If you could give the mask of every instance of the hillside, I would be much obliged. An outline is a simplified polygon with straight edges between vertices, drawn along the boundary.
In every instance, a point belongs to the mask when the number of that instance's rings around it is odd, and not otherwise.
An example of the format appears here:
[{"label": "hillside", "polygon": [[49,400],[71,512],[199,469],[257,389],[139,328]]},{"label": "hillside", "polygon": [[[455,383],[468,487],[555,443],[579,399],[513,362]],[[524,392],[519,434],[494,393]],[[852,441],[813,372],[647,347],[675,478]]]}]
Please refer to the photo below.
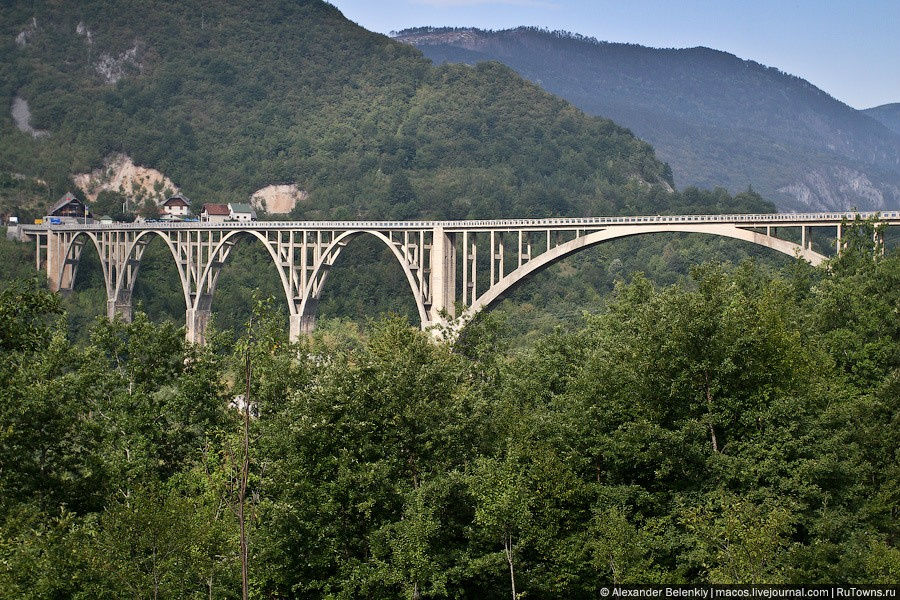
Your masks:
[{"label": "hillside", "polygon": [[194,0],[182,3],[95,0],[69,4],[17,2],[0,7],[0,104],[13,108],[0,121],[0,171],[41,178],[50,184],[50,197],[71,188],[71,176],[103,167],[105,160],[125,154],[138,166],[159,170],[194,201],[243,200],[266,185],[296,185],[310,197],[295,217],[311,218],[461,217],[607,213],[617,211],[633,193],[627,189],[669,188],[666,171],[650,146],[609,121],[590,117],[499,65],[434,67],[414,49],[351,24],[336,8],[318,0],[255,3]]},{"label": "hillside", "polygon": [[863,111],[866,114],[882,123],[886,127],[899,134],[900,134],[900,103],[891,103],[867,109]]},{"label": "hillside", "polygon": [[655,147],[660,157],[671,164],[678,185],[723,186],[735,192],[751,185],[782,207],[791,210],[900,207],[900,136],[864,114],[840,102],[804,80],[763,65],[708,48],[656,49],[636,45],[600,42],[572,34],[524,28],[493,32],[477,30],[421,28],[400,32],[396,38],[414,45],[437,63],[499,61],[592,114],[604,116],[626,126]]}]

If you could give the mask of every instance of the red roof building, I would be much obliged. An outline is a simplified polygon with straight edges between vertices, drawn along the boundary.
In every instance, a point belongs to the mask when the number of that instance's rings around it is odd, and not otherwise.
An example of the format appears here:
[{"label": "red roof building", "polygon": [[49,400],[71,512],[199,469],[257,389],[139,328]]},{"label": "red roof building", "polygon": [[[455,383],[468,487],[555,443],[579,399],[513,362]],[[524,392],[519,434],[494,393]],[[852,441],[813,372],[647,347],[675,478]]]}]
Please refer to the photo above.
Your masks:
[{"label": "red roof building", "polygon": [[229,219],[230,215],[230,210],[227,204],[223,204],[207,203],[203,205],[203,209],[200,216],[201,221],[206,222],[223,222]]}]

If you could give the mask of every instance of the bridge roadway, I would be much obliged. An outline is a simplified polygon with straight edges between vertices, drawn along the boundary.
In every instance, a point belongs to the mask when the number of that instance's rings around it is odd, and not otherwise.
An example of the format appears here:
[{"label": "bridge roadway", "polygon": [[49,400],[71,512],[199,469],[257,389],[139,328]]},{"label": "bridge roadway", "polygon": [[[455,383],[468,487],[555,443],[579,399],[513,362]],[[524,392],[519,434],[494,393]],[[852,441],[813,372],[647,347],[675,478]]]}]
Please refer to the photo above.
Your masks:
[{"label": "bridge roadway", "polygon": [[[243,236],[257,239],[267,250],[277,269],[289,307],[291,339],[313,330],[316,307],[330,268],[349,241],[362,235],[372,235],[388,247],[403,269],[414,297],[423,329],[449,324],[457,328],[530,275],[575,252],[613,239],[659,232],[702,233],[749,241],[817,265],[827,257],[812,247],[811,228],[832,228],[837,252],[841,249],[842,227],[857,218],[874,219],[887,226],[900,225],[900,210],[877,213],[851,212],[649,216],[441,221],[264,221],[217,223],[182,222],[98,223],[20,226],[19,238],[35,240],[37,269],[45,269],[53,291],[71,290],[85,243],[94,245],[103,268],[109,318],[131,319],[131,297],[146,243],[159,236],[168,247],[177,266],[186,304],[187,337],[192,342],[203,343],[217,278],[236,242]],[[799,230],[799,243],[778,236],[786,230]]]}]

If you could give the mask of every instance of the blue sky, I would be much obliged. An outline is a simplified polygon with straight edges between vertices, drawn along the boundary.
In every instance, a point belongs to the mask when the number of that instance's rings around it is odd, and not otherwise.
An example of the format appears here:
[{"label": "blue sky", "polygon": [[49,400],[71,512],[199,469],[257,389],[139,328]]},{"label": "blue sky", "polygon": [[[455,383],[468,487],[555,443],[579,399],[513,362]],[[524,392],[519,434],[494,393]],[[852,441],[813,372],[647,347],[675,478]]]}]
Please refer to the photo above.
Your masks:
[{"label": "blue sky", "polygon": [[864,108],[900,100],[900,0],[587,0],[330,0],[351,20],[370,30],[383,33],[415,26],[471,26],[492,29],[529,25],[572,31],[607,41],[636,43],[656,47],[682,47],[705,46],[730,52],[804,78],[853,107]]}]

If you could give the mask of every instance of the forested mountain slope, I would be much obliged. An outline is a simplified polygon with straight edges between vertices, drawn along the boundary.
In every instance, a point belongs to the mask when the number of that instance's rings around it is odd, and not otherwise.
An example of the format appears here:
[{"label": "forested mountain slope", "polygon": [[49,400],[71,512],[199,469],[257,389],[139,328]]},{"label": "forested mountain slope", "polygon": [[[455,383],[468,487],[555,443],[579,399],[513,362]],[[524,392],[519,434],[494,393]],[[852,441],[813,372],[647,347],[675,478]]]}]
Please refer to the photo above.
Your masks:
[{"label": "forested mountain slope", "polygon": [[709,48],[657,49],[637,45],[601,42],[579,35],[524,28],[492,32],[473,29],[424,28],[401,31],[396,38],[415,45],[437,63],[500,61],[590,113],[613,119],[654,145],[661,157],[672,165],[677,185],[724,186],[734,191],[752,185],[783,208],[801,210],[900,207],[900,136],[869,116],[842,103],[801,78]]},{"label": "forested mountain slope", "polygon": [[310,194],[295,216],[310,218],[467,217],[610,213],[625,205],[628,184],[667,189],[669,176],[650,146],[609,121],[592,118],[499,65],[433,67],[418,51],[350,23],[337,9],[319,0],[262,2],[194,0],[180,2],[94,1],[74,3],[17,2],[0,7],[0,105],[28,111],[27,125],[8,111],[1,120],[0,170],[48,181],[50,198],[72,187],[70,176],[101,166],[105,156],[122,151],[139,164],[161,170],[193,201],[245,200],[253,191],[272,183],[295,183]]}]

